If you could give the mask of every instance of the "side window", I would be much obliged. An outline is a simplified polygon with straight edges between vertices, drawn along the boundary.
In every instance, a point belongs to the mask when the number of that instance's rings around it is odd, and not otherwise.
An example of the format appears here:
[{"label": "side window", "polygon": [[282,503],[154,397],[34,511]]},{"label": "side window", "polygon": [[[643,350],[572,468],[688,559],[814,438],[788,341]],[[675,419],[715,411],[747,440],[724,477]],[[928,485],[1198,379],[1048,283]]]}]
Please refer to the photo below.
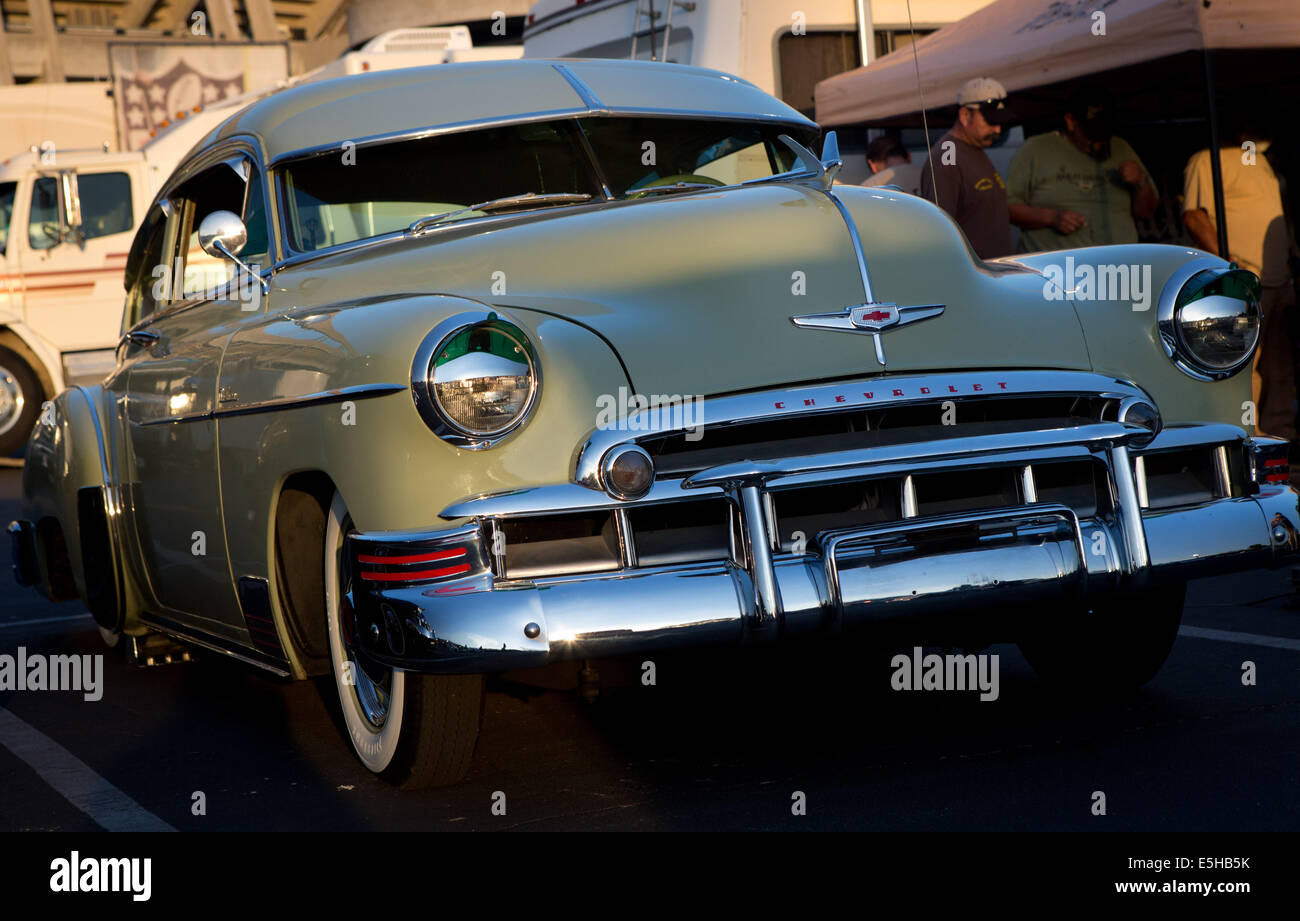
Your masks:
[{"label": "side window", "polygon": [[41,177],[35,181],[32,196],[28,228],[29,245],[35,250],[49,249],[59,244],[61,234],[59,201],[60,195],[59,180],[55,177]]},{"label": "side window", "polygon": [[252,267],[263,268],[269,264],[269,243],[267,227],[267,214],[264,181],[255,168],[250,164],[246,198],[241,216],[247,229],[247,242],[239,257]]},{"label": "side window", "polygon": [[16,195],[17,183],[9,182],[0,184],[0,256],[6,252],[9,231]]},{"label": "side window", "polygon": [[248,230],[248,240],[238,256],[247,264],[259,267],[266,265],[268,248],[265,199],[261,178],[249,160],[226,161],[205,171],[180,189],[174,199],[183,210],[181,255],[183,259],[183,298],[209,296],[237,278],[240,268],[224,257],[207,255],[199,244],[199,229],[204,218],[216,211],[230,211],[241,216]]},{"label": "side window", "polygon": [[124,172],[80,173],[77,180],[83,235],[87,239],[130,231],[133,225],[131,178]]},{"label": "side window", "polygon": [[125,274],[127,289],[127,297],[124,328],[129,328],[165,305],[169,270],[168,260],[164,254],[166,239],[167,221],[161,207],[155,206],[146,217],[136,235],[129,255]]}]

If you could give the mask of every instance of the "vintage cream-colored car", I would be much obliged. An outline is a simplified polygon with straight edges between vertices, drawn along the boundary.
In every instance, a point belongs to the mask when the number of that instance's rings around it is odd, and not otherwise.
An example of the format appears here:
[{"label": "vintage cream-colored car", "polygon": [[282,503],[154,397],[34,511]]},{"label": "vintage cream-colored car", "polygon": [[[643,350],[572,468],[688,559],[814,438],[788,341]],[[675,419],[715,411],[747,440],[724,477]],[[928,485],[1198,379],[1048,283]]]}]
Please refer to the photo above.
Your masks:
[{"label": "vintage cream-colored car", "polygon": [[484,675],[569,660],[815,636],[848,643],[856,628],[892,622],[909,640],[972,647],[1016,639],[1046,678],[1131,688],[1159,670],[1177,633],[1186,578],[1276,563],[1297,549],[1297,496],[1288,483],[1286,443],[1251,437],[1248,368],[1259,329],[1256,279],[1198,251],[1162,246],[1112,247],[982,263],[942,210],[897,191],[833,185],[837,145],[796,112],[741,80],[717,72],[653,63],[517,61],[364,74],[286,91],[253,105],[209,136],[163,187],[127,260],[124,328],[115,372],[100,386],[67,390],[45,408],[28,448],[22,519],[12,525],[17,577],[56,599],[84,599],[107,637],[143,657],[166,638],[224,653],[287,677],[333,674],[353,747],[367,768],[403,785],[453,782],[467,770],[479,726]]}]

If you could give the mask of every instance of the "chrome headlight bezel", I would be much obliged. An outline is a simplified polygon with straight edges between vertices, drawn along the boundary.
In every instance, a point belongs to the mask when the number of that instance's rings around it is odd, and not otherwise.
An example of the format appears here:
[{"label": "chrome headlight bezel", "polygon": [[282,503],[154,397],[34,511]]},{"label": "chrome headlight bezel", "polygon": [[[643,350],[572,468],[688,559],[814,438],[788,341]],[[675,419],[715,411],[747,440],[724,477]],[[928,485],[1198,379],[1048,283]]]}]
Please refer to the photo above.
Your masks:
[{"label": "chrome headlight bezel", "polygon": [[[411,391],[415,406],[424,422],[443,440],[458,447],[477,450],[494,446],[518,430],[529,418],[537,403],[541,386],[540,364],[533,344],[523,330],[496,311],[463,311],[436,325],[424,338],[417,349],[411,366]],[[461,424],[442,408],[434,384],[434,363],[456,336],[477,328],[483,328],[501,334],[517,345],[529,368],[529,388],[521,409],[508,424],[490,431],[476,431]]]},{"label": "chrome headlight bezel", "polygon": [[1254,278],[1248,271],[1232,265],[1225,265],[1219,258],[1207,257],[1188,262],[1172,274],[1162,290],[1157,310],[1157,327],[1158,339],[1166,354],[1179,370],[1196,380],[1210,382],[1223,380],[1231,377],[1250,365],[1259,343],[1261,320],[1259,299],[1243,301],[1245,316],[1253,312],[1257,320],[1255,332],[1252,342],[1239,359],[1227,366],[1215,366],[1202,359],[1190,344],[1182,322],[1182,313],[1187,304],[1182,302],[1182,296],[1189,283],[1207,272],[1209,276],[1200,283],[1201,287],[1214,283],[1231,274],[1243,273]]}]

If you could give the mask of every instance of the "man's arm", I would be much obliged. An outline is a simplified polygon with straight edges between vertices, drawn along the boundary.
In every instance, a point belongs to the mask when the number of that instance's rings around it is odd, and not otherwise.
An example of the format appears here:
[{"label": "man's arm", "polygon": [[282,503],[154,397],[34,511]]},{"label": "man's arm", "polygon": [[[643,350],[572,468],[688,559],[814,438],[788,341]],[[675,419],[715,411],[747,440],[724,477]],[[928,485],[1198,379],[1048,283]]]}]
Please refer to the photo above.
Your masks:
[{"label": "man's arm", "polygon": [[1069,210],[1034,207],[1026,204],[1014,203],[1009,205],[1010,221],[1022,229],[1029,230],[1050,227],[1062,234],[1071,234],[1087,223],[1086,219],[1079,213]]},{"label": "man's arm", "polygon": [[1214,225],[1207,211],[1201,208],[1194,208],[1183,213],[1183,224],[1198,247],[1214,255],[1218,255],[1217,246],[1217,233]]},{"label": "man's arm", "polygon": [[1212,254],[1219,255],[1217,245],[1217,234],[1211,210],[1214,206],[1210,159],[1210,151],[1204,150],[1191,155],[1184,171],[1184,196],[1182,221],[1193,241],[1198,247]]},{"label": "man's arm", "polygon": [[1131,213],[1134,218],[1139,219],[1149,218],[1155,213],[1158,203],[1158,195],[1155,190],[1152,182],[1144,170],[1133,161],[1129,161],[1121,165],[1121,171],[1125,165],[1131,165],[1137,168],[1138,173],[1130,183],[1132,190],[1132,202]]},{"label": "man's arm", "polygon": [[1007,190],[1010,221],[1023,230],[1033,230],[1050,227],[1063,234],[1073,233],[1086,223],[1084,216],[1072,211],[1031,205],[1034,162],[1033,152],[1036,148],[1036,139],[1031,139],[1015,154],[1008,169]]}]

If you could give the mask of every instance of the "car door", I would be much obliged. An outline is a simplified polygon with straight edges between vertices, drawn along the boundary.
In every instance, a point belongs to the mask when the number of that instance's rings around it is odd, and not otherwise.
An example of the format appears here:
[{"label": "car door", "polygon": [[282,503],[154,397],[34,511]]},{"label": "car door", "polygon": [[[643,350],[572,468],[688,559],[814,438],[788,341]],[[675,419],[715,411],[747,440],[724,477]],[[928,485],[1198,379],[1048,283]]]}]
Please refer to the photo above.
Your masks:
[{"label": "car door", "polygon": [[123,343],[129,440],[133,459],[133,512],[145,567],[157,602],[166,609],[237,627],[242,624],[227,558],[222,512],[215,412],[219,406],[218,379],[224,346],[235,331],[262,309],[261,289],[256,279],[245,279],[231,261],[202,252],[197,233],[204,216],[223,209],[264,223],[257,236],[266,237],[261,187],[250,157],[233,153],[194,173],[167,196],[175,227],[169,261],[154,269],[155,283],[166,305],[132,327]]},{"label": "car door", "polygon": [[61,169],[41,172],[33,181],[26,225],[21,231],[20,243],[26,251],[23,261],[27,323],[35,332],[67,354],[105,349],[105,358],[111,355],[120,316],[122,274],[135,226],[132,173],[124,166],[94,170]]}]

